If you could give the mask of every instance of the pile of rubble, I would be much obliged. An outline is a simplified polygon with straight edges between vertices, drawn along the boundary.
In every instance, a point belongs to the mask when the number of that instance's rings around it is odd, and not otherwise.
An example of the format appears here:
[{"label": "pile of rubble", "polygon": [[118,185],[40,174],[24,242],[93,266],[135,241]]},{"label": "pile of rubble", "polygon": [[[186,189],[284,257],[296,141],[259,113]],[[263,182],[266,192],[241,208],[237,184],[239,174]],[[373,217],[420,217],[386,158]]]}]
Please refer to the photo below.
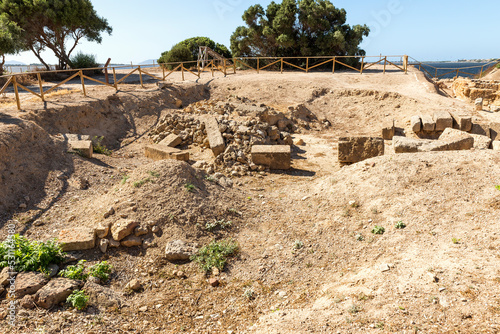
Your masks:
[{"label": "pile of rubble", "polygon": [[498,81],[471,80],[470,79],[460,78],[461,79],[454,80],[451,86],[453,90],[454,95],[459,99],[470,102],[475,102],[481,99],[481,107],[487,110],[496,112],[500,111],[500,82]]}]

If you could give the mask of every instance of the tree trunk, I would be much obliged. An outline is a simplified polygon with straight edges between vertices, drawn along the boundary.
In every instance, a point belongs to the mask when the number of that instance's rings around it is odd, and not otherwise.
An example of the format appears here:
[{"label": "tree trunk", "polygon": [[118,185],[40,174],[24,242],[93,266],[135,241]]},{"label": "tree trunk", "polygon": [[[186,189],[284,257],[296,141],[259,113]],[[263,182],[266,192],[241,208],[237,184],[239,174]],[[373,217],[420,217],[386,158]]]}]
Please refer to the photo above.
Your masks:
[{"label": "tree trunk", "polygon": [[43,60],[39,54],[33,47],[34,46],[30,46],[30,49],[40,61],[46,68],[49,72],[51,70],[49,65]]},{"label": "tree trunk", "polygon": [[0,64],[0,75],[3,75],[4,73],[5,56],[3,53],[2,55],[2,60]]}]

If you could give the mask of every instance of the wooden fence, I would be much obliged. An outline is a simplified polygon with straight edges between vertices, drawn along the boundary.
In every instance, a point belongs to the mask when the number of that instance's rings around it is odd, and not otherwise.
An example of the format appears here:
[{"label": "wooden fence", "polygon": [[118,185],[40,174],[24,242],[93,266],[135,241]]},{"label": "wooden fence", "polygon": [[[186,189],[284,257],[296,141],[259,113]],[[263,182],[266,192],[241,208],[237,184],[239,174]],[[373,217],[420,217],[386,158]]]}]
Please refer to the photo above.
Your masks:
[{"label": "wooden fence", "polygon": [[[387,66],[393,66],[407,74],[408,67],[408,56],[403,56],[375,56],[351,57],[347,56],[295,57],[239,57],[220,60],[212,59],[204,68],[200,68],[200,63],[196,61],[158,64],[161,68],[161,74],[153,74],[147,71],[154,65],[131,65],[78,69],[45,71],[41,72],[12,73],[1,77],[6,79],[6,82],[0,90],[0,94],[4,93],[11,84],[13,88],[17,107],[21,111],[21,102],[19,94],[19,88],[45,101],[45,96],[71,80],[79,78],[83,95],[87,96],[85,80],[90,81],[113,88],[118,91],[120,84],[126,84],[125,80],[134,73],[138,74],[141,87],[144,87],[143,76],[148,76],[158,80],[164,80],[174,73],[180,72],[183,82],[187,75],[194,75],[199,79],[206,68],[214,76],[216,72],[221,72],[226,76],[231,73],[235,74],[238,68],[244,68],[254,70],[258,73],[264,70],[278,69],[282,74],[288,67],[308,73],[314,69],[331,65],[332,73],[335,73],[337,64],[343,67],[363,74],[364,71],[377,64],[383,64],[383,71],[385,75]],[[69,76],[55,85],[45,90],[44,89],[41,75],[50,73],[65,73]],[[29,88],[19,82],[19,75],[28,75],[36,77],[38,87]],[[89,76],[84,73],[96,70],[104,71],[106,79],[104,81]],[[346,63],[348,58],[357,58],[361,60],[359,69]],[[124,76],[117,80],[117,73],[118,69],[131,69]],[[108,72],[112,72],[112,84],[108,78]],[[254,66],[248,64],[255,62]]]}]

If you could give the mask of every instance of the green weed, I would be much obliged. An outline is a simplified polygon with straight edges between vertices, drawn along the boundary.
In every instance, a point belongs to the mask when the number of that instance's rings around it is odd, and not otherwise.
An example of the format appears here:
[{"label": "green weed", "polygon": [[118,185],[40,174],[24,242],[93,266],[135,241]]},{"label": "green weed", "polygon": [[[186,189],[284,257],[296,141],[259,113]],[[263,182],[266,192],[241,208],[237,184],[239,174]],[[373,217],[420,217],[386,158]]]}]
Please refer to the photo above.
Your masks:
[{"label": "green weed", "polygon": [[226,221],[223,219],[219,220],[215,220],[212,222],[207,222],[205,225],[205,229],[208,231],[213,231],[217,229],[224,229],[231,226],[232,225],[232,221]]},{"label": "green weed", "polygon": [[75,308],[79,310],[82,310],[86,308],[88,304],[89,297],[86,295],[84,290],[80,291],[81,290],[74,290],[71,295],[67,297],[66,302],[70,304]]},{"label": "green weed", "polygon": [[82,280],[86,280],[88,275],[83,273],[85,269],[84,264],[87,260],[81,260],[75,265],[71,265],[66,268],[66,269],[62,270],[59,272],[59,276],[71,279]]},{"label": "green weed", "polygon": [[89,268],[89,275],[98,278],[103,282],[106,282],[109,278],[109,274],[110,274],[113,267],[106,262],[108,261],[103,261],[97,263],[90,267]]},{"label": "green weed", "polygon": [[214,266],[215,267],[222,271],[224,268],[228,257],[233,255],[237,252],[239,247],[237,243],[231,239],[217,241],[213,241],[208,245],[202,247],[195,255],[191,256],[191,260],[198,263],[200,266],[200,268],[206,272],[210,272]]},{"label": "green weed", "polygon": [[384,234],[385,232],[385,228],[380,226],[377,226],[377,225],[372,229],[371,233],[376,234]]},{"label": "green weed", "polygon": [[122,185],[125,184],[130,177],[127,175],[123,175],[121,182]]},{"label": "green weed", "polygon": [[113,155],[112,154],[112,151],[107,148],[103,145],[102,144],[103,137],[102,136],[100,137],[95,136],[93,139],[93,150],[95,153],[102,154],[109,156]]},{"label": "green weed", "polygon": [[196,188],[193,184],[189,183],[186,183],[184,186],[186,191],[190,192],[194,192],[196,189]]},{"label": "green weed", "polygon": [[395,226],[396,229],[402,229],[406,228],[406,224],[401,221],[398,221]]}]

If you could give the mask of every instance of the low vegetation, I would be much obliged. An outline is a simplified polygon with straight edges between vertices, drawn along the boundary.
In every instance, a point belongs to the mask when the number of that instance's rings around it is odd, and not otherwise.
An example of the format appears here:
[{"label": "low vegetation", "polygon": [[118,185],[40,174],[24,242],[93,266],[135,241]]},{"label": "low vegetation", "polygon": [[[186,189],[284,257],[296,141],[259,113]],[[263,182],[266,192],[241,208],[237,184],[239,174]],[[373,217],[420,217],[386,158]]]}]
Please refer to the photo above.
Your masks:
[{"label": "low vegetation", "polygon": [[112,151],[107,148],[102,143],[103,138],[102,136],[100,137],[95,136],[93,142],[93,150],[95,153],[102,154],[109,156],[113,155],[112,154]]},{"label": "low vegetation", "polygon": [[191,257],[191,260],[198,263],[201,269],[206,272],[210,272],[214,267],[222,271],[226,264],[227,258],[234,255],[239,249],[238,243],[231,239],[217,241],[213,240],[210,244],[203,247],[196,254]]},{"label": "low vegetation", "polygon": [[64,269],[59,272],[59,276],[72,279],[83,280],[87,280],[88,276],[99,278],[102,282],[106,282],[109,278],[109,274],[112,272],[112,267],[107,261],[99,262],[93,265],[88,268],[87,272],[85,272],[85,266],[86,260],[81,260],[75,265],[71,265]]},{"label": "low vegetation", "polygon": [[71,295],[67,297],[66,302],[70,304],[75,308],[79,310],[82,310],[86,308],[88,304],[89,298],[85,293],[85,291],[83,291],[77,290],[73,291]]},{"label": "low vegetation", "polygon": [[377,226],[377,225],[372,229],[371,233],[376,234],[384,234],[385,232],[385,228],[381,226]]}]

